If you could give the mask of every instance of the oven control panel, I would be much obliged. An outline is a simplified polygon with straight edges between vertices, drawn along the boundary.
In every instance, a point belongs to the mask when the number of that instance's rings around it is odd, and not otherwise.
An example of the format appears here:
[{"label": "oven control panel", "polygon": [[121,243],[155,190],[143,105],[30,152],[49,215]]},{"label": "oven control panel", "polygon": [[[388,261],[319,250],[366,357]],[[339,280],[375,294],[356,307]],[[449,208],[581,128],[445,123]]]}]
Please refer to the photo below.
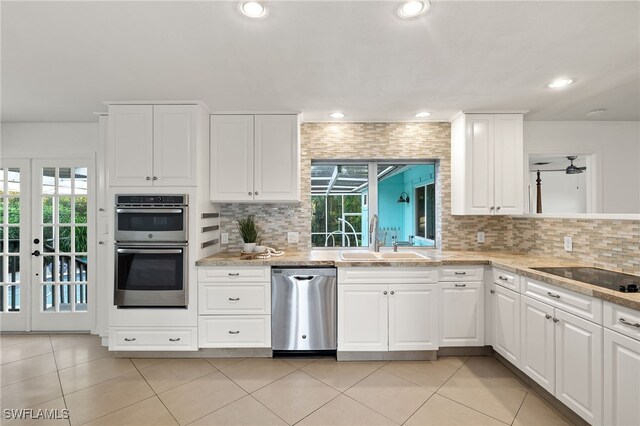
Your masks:
[{"label": "oven control panel", "polygon": [[116,204],[121,205],[125,204],[128,205],[165,205],[169,204],[174,205],[187,205],[187,195],[116,195]]}]

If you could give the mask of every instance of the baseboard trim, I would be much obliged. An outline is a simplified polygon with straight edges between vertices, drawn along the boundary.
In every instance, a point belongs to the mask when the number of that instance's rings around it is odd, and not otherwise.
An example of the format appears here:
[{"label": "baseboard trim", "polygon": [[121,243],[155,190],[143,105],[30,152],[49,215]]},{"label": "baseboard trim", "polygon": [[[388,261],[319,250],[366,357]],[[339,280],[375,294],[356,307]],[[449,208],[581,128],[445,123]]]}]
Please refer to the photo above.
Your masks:
[{"label": "baseboard trim", "polygon": [[389,361],[393,360],[410,361],[435,361],[437,358],[437,351],[395,351],[373,352],[361,352],[337,351],[337,361]]}]

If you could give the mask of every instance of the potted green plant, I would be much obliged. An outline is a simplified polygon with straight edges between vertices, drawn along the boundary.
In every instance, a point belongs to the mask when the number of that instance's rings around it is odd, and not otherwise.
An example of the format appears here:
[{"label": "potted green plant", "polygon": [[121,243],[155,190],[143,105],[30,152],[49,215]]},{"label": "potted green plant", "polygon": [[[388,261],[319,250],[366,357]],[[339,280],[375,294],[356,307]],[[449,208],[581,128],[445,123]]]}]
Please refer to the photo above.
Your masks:
[{"label": "potted green plant", "polygon": [[250,215],[245,218],[241,218],[236,220],[236,225],[244,243],[243,252],[252,252],[256,245],[257,241],[259,237],[259,230],[255,222],[255,215]]}]

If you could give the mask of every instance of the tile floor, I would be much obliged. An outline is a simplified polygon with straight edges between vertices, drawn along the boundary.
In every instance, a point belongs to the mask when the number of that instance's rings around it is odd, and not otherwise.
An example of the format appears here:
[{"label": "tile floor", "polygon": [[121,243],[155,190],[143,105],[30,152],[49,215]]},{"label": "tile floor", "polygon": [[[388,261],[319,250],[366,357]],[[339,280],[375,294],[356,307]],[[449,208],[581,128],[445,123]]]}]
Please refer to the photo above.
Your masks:
[{"label": "tile floor", "polygon": [[[565,425],[571,423],[492,357],[451,357],[432,362],[337,362],[332,359],[119,359],[100,346],[98,337],[85,335],[4,335],[0,336],[0,388],[2,424],[125,425],[393,425]],[[50,420],[12,421],[5,418],[3,410],[20,408],[69,410],[70,419]]]}]

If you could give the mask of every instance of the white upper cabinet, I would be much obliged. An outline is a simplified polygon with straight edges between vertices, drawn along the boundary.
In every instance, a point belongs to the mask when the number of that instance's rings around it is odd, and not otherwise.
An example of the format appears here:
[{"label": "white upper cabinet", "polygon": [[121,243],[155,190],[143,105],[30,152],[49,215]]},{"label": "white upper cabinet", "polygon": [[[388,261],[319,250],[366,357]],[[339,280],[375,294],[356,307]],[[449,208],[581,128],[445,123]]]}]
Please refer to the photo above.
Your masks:
[{"label": "white upper cabinet", "polygon": [[299,129],[297,115],[211,115],[211,192],[210,197],[212,202],[296,202],[300,200]]},{"label": "white upper cabinet", "polygon": [[108,148],[109,186],[196,186],[197,129],[198,105],[109,105],[109,111]]},{"label": "white upper cabinet", "polygon": [[494,214],[513,215],[522,214],[524,210],[524,175],[523,118],[522,114],[462,114],[452,122],[451,167],[452,189],[452,215],[485,215]]}]

